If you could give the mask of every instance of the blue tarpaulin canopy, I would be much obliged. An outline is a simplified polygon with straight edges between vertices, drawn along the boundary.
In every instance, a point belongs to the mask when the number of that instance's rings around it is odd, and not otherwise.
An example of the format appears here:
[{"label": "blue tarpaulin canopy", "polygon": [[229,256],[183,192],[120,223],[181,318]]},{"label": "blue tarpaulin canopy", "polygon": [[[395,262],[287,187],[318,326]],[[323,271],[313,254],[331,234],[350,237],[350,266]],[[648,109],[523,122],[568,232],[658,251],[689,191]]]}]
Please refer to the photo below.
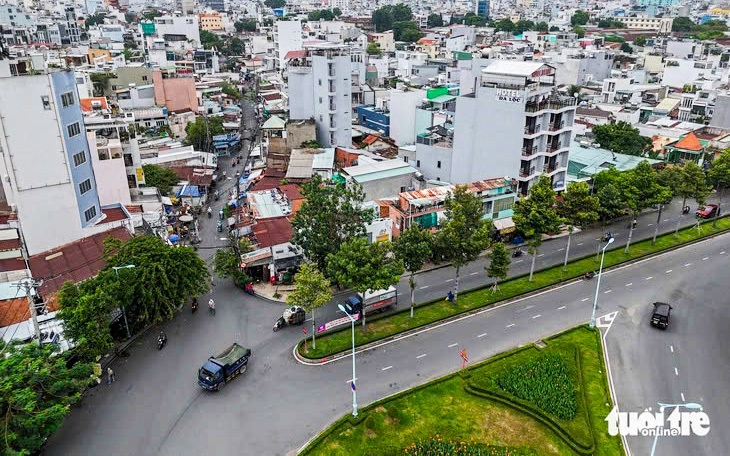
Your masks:
[{"label": "blue tarpaulin canopy", "polygon": [[201,195],[198,186],[194,186],[188,185],[180,189],[177,193],[177,197],[185,196],[188,197],[200,197]]}]

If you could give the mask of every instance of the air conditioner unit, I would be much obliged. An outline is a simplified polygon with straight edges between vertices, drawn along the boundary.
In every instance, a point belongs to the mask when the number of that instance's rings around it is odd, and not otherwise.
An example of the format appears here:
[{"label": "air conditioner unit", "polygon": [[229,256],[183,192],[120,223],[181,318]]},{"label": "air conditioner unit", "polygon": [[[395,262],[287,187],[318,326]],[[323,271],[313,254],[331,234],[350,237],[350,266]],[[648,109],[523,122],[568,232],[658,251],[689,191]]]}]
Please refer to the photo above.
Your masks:
[{"label": "air conditioner unit", "polygon": [[91,104],[92,109],[100,109],[102,108],[102,104],[100,100],[93,100],[92,99]]}]

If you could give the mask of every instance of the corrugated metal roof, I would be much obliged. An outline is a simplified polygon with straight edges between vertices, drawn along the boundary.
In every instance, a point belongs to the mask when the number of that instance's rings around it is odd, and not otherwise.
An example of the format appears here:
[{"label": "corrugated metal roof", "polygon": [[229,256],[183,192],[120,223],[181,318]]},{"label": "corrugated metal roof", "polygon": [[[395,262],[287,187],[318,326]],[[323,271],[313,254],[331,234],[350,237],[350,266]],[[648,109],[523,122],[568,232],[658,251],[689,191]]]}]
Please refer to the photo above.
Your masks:
[{"label": "corrugated metal roof", "polygon": [[530,77],[535,72],[547,65],[541,62],[516,61],[514,60],[497,60],[481,71],[484,73]]}]

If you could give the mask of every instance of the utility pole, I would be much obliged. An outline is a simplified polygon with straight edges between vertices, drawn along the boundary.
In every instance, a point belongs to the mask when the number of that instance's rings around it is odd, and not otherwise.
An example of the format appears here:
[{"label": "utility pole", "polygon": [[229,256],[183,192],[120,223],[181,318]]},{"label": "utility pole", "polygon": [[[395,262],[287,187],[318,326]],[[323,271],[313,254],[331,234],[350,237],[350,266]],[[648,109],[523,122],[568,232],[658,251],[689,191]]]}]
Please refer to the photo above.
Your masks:
[{"label": "utility pole", "polygon": [[37,311],[36,304],[33,297],[33,292],[39,287],[43,285],[43,281],[37,282],[31,278],[27,278],[17,283],[18,290],[23,289],[26,295],[30,309],[31,318],[33,323],[35,336],[40,347],[42,345],[40,328],[37,317]]}]

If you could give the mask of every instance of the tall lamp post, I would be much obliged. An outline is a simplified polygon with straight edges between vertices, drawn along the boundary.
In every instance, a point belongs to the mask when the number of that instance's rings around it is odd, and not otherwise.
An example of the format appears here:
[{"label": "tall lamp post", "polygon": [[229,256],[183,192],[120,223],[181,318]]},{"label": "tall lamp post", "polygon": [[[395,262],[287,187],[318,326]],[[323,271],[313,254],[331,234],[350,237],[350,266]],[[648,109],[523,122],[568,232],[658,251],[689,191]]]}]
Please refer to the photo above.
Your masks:
[{"label": "tall lamp post", "polygon": [[[658,403],[660,412],[663,414],[664,409],[669,408],[674,408],[676,409],[682,407],[692,410],[702,410],[702,406],[697,403],[692,403],[672,404]],[[651,452],[651,456],[655,456],[655,451],[659,435],[659,428],[657,428],[654,439]]]},{"label": "tall lamp post", "polygon": [[[124,305],[122,305],[121,308],[127,334],[129,340],[131,338],[131,334],[129,328],[127,319],[126,315],[126,311]],[[114,270],[117,277],[118,279],[118,270],[123,269],[130,269],[135,268],[135,265],[131,264],[127,265],[118,267],[112,267],[113,271]]]},{"label": "tall lamp post", "polygon": [[598,305],[598,296],[601,278],[602,273],[602,269],[605,255],[605,251],[608,246],[614,242],[614,238],[612,237],[608,239],[606,244],[602,249],[602,251],[599,269],[595,294],[592,312],[590,324],[591,329],[595,328],[596,318],[596,312]]},{"label": "tall lamp post", "polygon": [[347,315],[351,322],[352,332],[352,381],[351,385],[352,393],[353,397],[352,412],[353,417],[358,417],[357,404],[356,381],[355,344],[355,320],[352,316],[342,304],[338,304],[338,308]]}]

